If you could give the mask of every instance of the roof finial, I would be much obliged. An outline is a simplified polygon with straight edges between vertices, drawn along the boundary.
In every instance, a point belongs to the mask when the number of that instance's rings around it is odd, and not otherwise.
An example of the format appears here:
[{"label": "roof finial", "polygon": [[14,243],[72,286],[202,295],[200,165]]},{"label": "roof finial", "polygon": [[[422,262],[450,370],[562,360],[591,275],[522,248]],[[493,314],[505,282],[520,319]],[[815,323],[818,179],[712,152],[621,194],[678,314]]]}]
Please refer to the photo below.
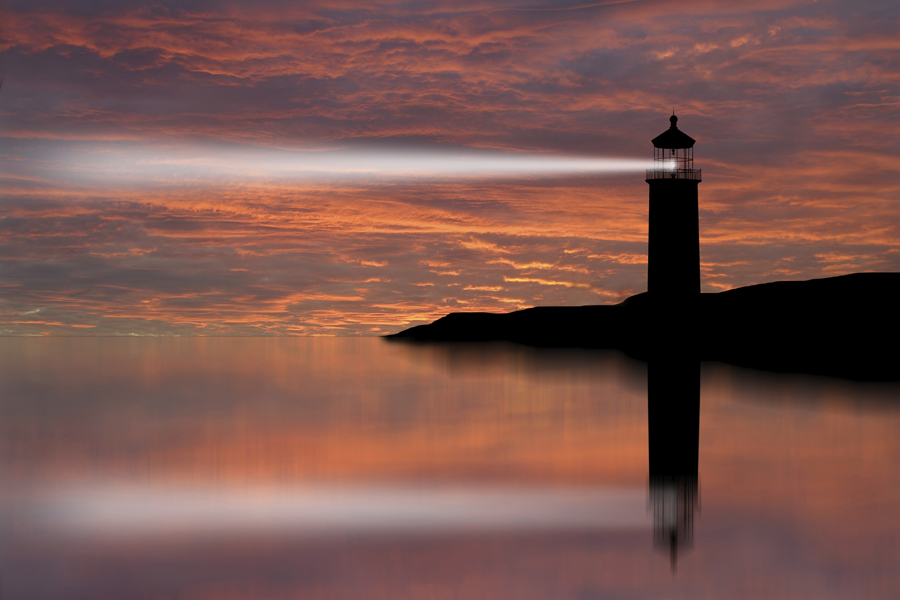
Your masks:
[{"label": "roof finial", "polygon": [[671,128],[676,128],[676,124],[678,119],[676,115],[675,117],[674,109],[673,108],[673,113],[671,117],[670,118]]}]

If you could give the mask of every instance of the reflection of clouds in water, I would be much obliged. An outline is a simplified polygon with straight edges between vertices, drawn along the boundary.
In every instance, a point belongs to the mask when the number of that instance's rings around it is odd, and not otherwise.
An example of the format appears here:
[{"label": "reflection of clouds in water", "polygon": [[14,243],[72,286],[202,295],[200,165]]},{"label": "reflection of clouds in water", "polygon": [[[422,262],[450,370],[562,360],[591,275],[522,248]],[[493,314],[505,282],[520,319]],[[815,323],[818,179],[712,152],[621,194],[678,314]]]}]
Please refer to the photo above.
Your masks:
[{"label": "reflection of clouds in water", "polygon": [[641,366],[617,353],[541,350],[502,344],[490,348],[414,346],[370,338],[41,338],[0,338],[0,381],[4,382],[0,422],[10,424],[0,461],[25,479],[80,474],[89,468],[99,476],[145,476],[164,481],[183,480],[244,482],[393,477],[405,481],[474,479],[498,482],[643,485],[646,462],[646,397]]},{"label": "reflection of clouds in water", "polygon": [[[651,549],[647,495],[647,411],[641,366],[635,376],[612,356],[591,361],[598,353],[547,353],[509,346],[480,353],[462,349],[401,347],[371,339],[4,339],[0,340],[0,457],[3,476],[0,552],[5,598],[323,598],[334,599],[451,597],[544,600],[551,598],[689,597],[772,598],[803,596],[829,599],[898,597],[896,570],[900,522],[898,413],[867,402],[849,411],[831,402],[811,406],[766,402],[765,394],[786,398],[792,388],[773,378],[755,400],[730,366],[704,365],[700,445],[704,515],[695,523],[694,546],[673,577],[666,560]],[[604,525],[612,515],[638,523],[629,529]],[[834,388],[852,398],[855,384]],[[573,523],[595,523],[587,533]],[[518,525],[526,517],[541,528]]]},{"label": "reflection of clouds in water", "polygon": [[769,372],[718,363],[703,363],[703,374],[711,393],[727,386],[733,400],[741,404],[749,403],[763,409],[768,405],[774,410],[810,411],[816,413],[826,410],[858,410],[896,412],[900,411],[900,382],[854,381],[810,374]]}]

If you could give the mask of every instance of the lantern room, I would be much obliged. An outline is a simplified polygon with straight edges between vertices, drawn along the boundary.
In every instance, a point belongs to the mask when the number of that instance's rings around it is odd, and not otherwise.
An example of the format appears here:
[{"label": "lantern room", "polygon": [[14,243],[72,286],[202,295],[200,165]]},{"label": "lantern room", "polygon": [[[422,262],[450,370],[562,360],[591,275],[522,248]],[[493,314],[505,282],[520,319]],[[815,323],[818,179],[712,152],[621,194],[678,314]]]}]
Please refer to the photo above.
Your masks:
[{"label": "lantern room", "polygon": [[678,117],[673,114],[670,118],[670,128],[652,140],[654,147],[654,168],[646,171],[646,181],[664,179],[682,179],[700,181],[702,172],[693,168],[693,148],[695,140],[677,128]]}]

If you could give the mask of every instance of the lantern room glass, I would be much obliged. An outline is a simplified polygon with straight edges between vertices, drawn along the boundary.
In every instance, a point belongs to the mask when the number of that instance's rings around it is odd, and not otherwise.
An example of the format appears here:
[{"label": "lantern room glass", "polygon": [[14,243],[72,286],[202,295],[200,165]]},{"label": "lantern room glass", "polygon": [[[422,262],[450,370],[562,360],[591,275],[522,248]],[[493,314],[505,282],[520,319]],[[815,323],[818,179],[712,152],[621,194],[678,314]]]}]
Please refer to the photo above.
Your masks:
[{"label": "lantern room glass", "polygon": [[693,148],[682,148],[678,149],[660,148],[654,148],[654,171],[680,172],[684,173],[693,171]]},{"label": "lantern room glass", "polygon": [[693,148],[664,148],[654,147],[654,169],[647,169],[646,180],[672,179],[701,181],[701,171],[693,167]]}]

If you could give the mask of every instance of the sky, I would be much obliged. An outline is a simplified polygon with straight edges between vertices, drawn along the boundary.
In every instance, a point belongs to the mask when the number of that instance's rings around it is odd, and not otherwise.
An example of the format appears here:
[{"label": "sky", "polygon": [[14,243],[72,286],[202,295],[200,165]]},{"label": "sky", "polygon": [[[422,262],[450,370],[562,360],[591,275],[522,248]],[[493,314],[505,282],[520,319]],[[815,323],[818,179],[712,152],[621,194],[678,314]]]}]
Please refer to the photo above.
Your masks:
[{"label": "sky", "polygon": [[714,292],[767,281],[808,279],[863,271],[900,271],[900,3],[892,1],[643,1],[514,3],[498,0],[443,2],[139,2],[3,0],[0,11],[0,335],[383,335],[457,311],[508,311],[532,306],[614,303],[646,289],[648,193],[642,170],[652,158],[651,139],[665,130],[674,108],[681,129],[696,139],[695,166],[700,169],[701,289]]}]

